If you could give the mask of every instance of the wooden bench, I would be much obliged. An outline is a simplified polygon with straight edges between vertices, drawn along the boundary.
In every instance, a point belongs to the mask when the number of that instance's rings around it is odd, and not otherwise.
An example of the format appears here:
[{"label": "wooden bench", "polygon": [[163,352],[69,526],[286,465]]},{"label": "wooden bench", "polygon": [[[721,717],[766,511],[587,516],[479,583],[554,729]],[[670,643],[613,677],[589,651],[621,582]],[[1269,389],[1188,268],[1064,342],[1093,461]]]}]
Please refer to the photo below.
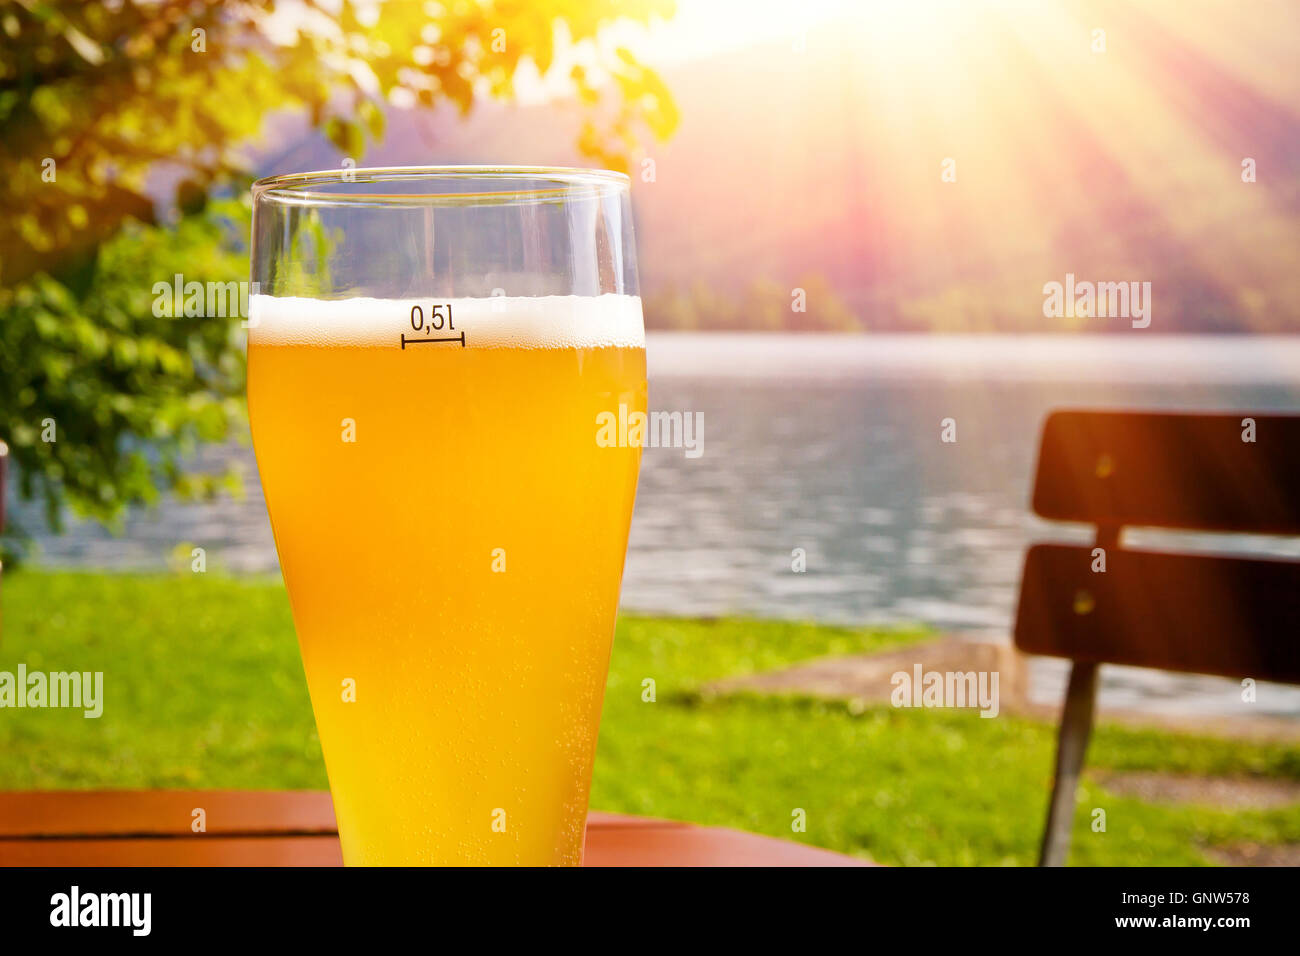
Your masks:
[{"label": "wooden bench", "polygon": [[1300,684],[1300,562],[1121,549],[1120,534],[1125,526],[1300,536],[1300,416],[1063,411],[1051,414],[1045,423],[1033,495],[1033,510],[1043,518],[1096,525],[1094,546],[1034,545],[1025,556],[1014,643],[1025,653],[1069,658],[1072,663],[1060,727],[1053,788],[1039,865],[1062,866],[1068,854],[1078,783],[1092,727],[1099,664],[1106,663]]},{"label": "wooden bench", "polygon": [[[341,866],[342,860],[329,793],[313,791],[120,791],[0,792],[0,866]],[[596,866],[868,866],[864,861],[797,843],[726,829],[595,812],[588,819],[585,864]],[[192,832],[195,808],[203,809],[206,832]]]}]

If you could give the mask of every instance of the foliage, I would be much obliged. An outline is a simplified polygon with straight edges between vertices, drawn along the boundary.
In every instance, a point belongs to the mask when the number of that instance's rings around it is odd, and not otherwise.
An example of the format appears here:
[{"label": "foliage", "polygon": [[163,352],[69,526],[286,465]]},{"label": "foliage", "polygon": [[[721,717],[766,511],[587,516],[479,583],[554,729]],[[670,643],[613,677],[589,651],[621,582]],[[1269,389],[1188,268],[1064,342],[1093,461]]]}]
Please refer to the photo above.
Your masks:
[{"label": "foliage", "polygon": [[87,289],[79,296],[44,272],[0,293],[0,428],[19,467],[20,492],[26,497],[41,496],[51,527],[60,527],[60,503],[106,522],[117,516],[126,503],[153,501],[162,485],[184,495],[211,495],[227,477],[187,473],[182,462],[198,441],[221,439],[233,422],[243,421],[243,355],[237,322],[224,318],[155,314],[155,282],[171,283],[175,274],[233,278],[247,274],[247,254],[229,240],[230,233],[247,231],[247,209],[241,202],[225,199],[167,229],[129,221],[102,246]]},{"label": "foliage", "polygon": [[[579,145],[606,164],[623,165],[641,127],[664,137],[677,120],[664,84],[629,53],[600,39],[616,19],[671,15],[673,0],[494,0],[429,3],[418,0],[305,0],[297,5],[209,0],[24,0],[0,7],[0,260],[0,438],[8,439],[26,493],[42,493],[52,523],[62,502],[101,518],[113,518],[125,504],[150,500],[157,480],[182,491],[210,489],[204,478],[186,476],[180,457],[190,439],[220,439],[237,413],[231,399],[242,387],[242,358],[229,321],[154,318],[150,287],[180,271],[188,279],[224,282],[247,278],[246,258],[218,221],[240,222],[243,212],[204,210],[205,196],[245,190],[240,148],[258,135],[264,118],[276,110],[303,110],[346,156],[359,157],[368,138],[382,136],[385,102],[451,103],[468,112],[479,97],[511,98],[515,77],[535,69],[544,75],[570,52],[572,87],[591,108]],[[41,441],[41,420],[55,419],[58,442]],[[159,199],[165,183],[176,183],[170,202]]]},{"label": "foliage", "polygon": [[128,218],[152,219],[146,180],[159,162],[178,174],[180,202],[203,193],[215,182],[240,174],[237,148],[258,132],[264,116],[277,109],[304,108],[345,155],[360,156],[367,135],[382,134],[384,101],[399,97],[426,105],[448,101],[469,112],[478,93],[510,98],[514,79],[527,63],[548,72],[559,51],[580,43],[590,48],[596,63],[576,67],[570,76],[581,97],[594,105],[602,99],[598,81],[610,76],[624,103],[603,130],[590,123],[582,137],[587,148],[616,163],[642,122],[658,135],[667,135],[675,122],[674,106],[663,84],[622,47],[607,52],[592,40],[617,18],[671,14],[671,0],[552,0],[430,4],[415,0],[385,2],[304,0],[300,8],[263,2],[227,3],[216,0],[158,0],[150,3],[29,0],[0,14],[0,195],[9,214],[0,223],[0,282],[10,284],[40,271],[66,270],[70,259],[84,260]]}]

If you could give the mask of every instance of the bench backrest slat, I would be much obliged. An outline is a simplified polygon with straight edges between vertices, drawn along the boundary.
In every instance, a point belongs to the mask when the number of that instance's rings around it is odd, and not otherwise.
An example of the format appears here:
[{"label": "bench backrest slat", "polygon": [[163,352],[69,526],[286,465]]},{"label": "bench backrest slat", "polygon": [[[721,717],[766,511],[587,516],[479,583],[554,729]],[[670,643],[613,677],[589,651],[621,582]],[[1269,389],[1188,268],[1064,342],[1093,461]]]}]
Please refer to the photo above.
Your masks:
[{"label": "bench backrest slat", "polygon": [[1187,672],[1300,683],[1300,562],[1114,549],[1107,554],[1106,572],[1094,572],[1091,546],[1052,545],[1034,545],[1026,556],[1016,628],[1016,646],[1028,653]]},{"label": "bench backrest slat", "polygon": [[[1207,414],[1064,411],[1051,414],[1044,428],[1033,498],[1033,510],[1042,517],[1114,527],[1126,525],[1279,534],[1300,534],[1300,415]],[[1243,441],[1246,417],[1253,420],[1253,441]]]}]

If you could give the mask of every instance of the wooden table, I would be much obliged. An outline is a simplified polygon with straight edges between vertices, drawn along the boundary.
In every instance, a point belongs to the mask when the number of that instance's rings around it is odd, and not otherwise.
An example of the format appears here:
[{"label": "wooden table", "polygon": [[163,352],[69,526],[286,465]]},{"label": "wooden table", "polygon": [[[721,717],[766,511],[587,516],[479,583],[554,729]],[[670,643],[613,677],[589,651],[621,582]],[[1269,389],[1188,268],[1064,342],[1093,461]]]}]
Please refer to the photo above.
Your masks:
[{"label": "wooden table", "polygon": [[[0,866],[338,866],[343,863],[329,793],[312,791],[172,791],[72,791],[0,792]],[[595,812],[589,815],[585,863],[592,866],[865,866],[863,861],[797,843],[726,829]],[[192,832],[195,808],[204,810],[206,832]]]}]

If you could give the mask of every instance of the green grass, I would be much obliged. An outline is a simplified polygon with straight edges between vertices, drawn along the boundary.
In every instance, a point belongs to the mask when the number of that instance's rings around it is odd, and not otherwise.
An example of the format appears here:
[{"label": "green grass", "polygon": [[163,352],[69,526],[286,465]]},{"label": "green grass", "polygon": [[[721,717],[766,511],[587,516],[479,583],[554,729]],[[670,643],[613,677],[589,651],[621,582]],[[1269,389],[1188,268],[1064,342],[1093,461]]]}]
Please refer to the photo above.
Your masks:
[{"label": "green grass", "polygon": [[[1050,725],[1016,718],[981,719],[972,712],[870,708],[855,714],[846,706],[797,698],[701,697],[697,688],[708,679],[778,667],[810,657],[882,648],[925,636],[919,631],[885,632],[794,623],[733,620],[703,621],[625,617],[618,624],[591,802],[597,808],[738,827],[901,864],[1023,864],[1033,862],[1049,783],[1055,730]],[[23,570],[4,579],[0,670],[103,670],[106,710],[98,721],[64,710],[0,710],[0,788],[170,787],[309,788],[326,784],[286,598],[278,581],[205,575],[103,575]],[[1111,795],[1090,781],[1081,793],[1073,863],[1096,864],[1205,864],[1204,847],[1241,841],[1272,843],[1300,841],[1300,808],[1228,812],[1205,807],[1162,807]],[[1221,740],[1102,726],[1095,736],[1088,763],[1095,768],[1300,778],[1300,754],[1294,746]],[[1106,833],[1091,832],[1089,813],[1098,806],[1106,811]],[[806,812],[807,832],[791,832],[794,810]],[[644,680],[655,680],[656,701],[643,702]]]}]

